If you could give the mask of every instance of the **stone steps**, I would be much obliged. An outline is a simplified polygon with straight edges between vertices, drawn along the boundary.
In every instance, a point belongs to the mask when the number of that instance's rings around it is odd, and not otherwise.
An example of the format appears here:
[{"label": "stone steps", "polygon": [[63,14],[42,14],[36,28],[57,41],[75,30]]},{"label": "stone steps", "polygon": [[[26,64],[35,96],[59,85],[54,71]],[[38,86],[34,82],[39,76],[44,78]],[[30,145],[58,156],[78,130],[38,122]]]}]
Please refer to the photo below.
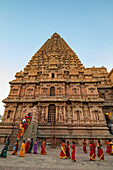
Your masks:
[{"label": "stone steps", "polygon": [[14,147],[17,140],[19,127],[17,127],[12,134],[10,138],[10,143],[8,149],[10,151],[12,151]]}]

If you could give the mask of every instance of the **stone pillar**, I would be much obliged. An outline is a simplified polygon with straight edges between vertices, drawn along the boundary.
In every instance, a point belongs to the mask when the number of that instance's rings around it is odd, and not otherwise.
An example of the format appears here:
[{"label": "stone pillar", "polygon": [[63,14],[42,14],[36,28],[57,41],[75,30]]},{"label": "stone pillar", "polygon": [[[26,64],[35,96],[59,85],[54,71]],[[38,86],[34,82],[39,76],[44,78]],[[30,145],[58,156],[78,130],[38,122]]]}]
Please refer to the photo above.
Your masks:
[{"label": "stone pillar", "polygon": [[22,85],[17,86],[19,87],[18,97],[19,96],[20,97]]},{"label": "stone pillar", "polygon": [[33,107],[31,113],[32,111],[32,120],[31,124],[32,122],[31,131],[32,132],[31,136],[33,139],[34,142],[36,140],[37,132],[37,128],[39,119],[39,115],[38,111],[36,107]]},{"label": "stone pillar", "polygon": [[64,121],[66,121],[66,106],[64,106]]},{"label": "stone pillar", "polygon": [[74,114],[75,108],[73,106],[72,110],[73,114],[73,118],[72,118],[74,122],[75,118],[75,112]]}]

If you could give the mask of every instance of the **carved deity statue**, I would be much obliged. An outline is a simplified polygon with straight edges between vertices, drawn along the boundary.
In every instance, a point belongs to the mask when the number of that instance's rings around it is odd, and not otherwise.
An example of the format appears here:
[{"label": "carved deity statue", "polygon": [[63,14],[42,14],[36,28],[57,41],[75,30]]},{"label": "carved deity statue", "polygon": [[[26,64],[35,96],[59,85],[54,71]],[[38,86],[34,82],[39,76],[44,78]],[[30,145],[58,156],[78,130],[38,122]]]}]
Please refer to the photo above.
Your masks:
[{"label": "carved deity statue", "polygon": [[63,121],[64,117],[63,115],[62,108],[60,108],[59,111],[59,121]]},{"label": "carved deity statue", "polygon": [[44,107],[41,112],[41,121],[44,121],[45,113]]}]

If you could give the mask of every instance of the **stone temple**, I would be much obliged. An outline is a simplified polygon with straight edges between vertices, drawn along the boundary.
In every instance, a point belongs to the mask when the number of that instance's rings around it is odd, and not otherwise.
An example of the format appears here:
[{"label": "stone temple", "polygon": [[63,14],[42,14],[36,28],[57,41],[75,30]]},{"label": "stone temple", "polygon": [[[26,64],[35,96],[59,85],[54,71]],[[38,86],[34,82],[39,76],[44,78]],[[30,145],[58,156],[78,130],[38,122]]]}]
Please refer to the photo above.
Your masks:
[{"label": "stone temple", "polygon": [[109,74],[104,66],[98,68],[94,67],[90,68],[85,68],[81,62],[76,54],[60,36],[55,32],[34,55],[26,66],[23,71],[17,72],[15,76],[15,80],[10,82],[10,92],[7,98],[2,101],[5,103],[5,109],[2,121],[0,125],[0,132],[1,142],[3,142],[6,134],[12,136],[13,130],[17,128],[18,124],[29,111],[33,114],[33,121],[35,122],[32,128],[36,129],[31,133],[35,133],[35,137],[38,137],[38,140],[42,140],[44,138],[51,143],[52,137],[56,139],[57,144],[63,139],[70,140],[74,140],[79,144],[84,138],[91,139],[101,139],[105,140],[111,137],[104,116],[106,112],[111,112],[113,116],[113,68]]}]

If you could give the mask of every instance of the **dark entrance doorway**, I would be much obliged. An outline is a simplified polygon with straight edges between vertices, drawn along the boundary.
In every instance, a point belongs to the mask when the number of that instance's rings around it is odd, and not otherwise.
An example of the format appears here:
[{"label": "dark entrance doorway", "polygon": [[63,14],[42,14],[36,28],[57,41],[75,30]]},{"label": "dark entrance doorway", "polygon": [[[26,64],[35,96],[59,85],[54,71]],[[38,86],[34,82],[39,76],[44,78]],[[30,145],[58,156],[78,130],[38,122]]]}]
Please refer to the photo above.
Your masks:
[{"label": "dark entrance doorway", "polygon": [[50,104],[48,110],[48,123],[54,124],[55,122],[56,110],[56,106],[54,104]]},{"label": "dark entrance doorway", "polygon": [[51,125],[51,147],[54,148],[55,148],[57,144],[56,139],[56,106],[54,104],[50,104],[48,108],[48,123],[52,124]]}]

